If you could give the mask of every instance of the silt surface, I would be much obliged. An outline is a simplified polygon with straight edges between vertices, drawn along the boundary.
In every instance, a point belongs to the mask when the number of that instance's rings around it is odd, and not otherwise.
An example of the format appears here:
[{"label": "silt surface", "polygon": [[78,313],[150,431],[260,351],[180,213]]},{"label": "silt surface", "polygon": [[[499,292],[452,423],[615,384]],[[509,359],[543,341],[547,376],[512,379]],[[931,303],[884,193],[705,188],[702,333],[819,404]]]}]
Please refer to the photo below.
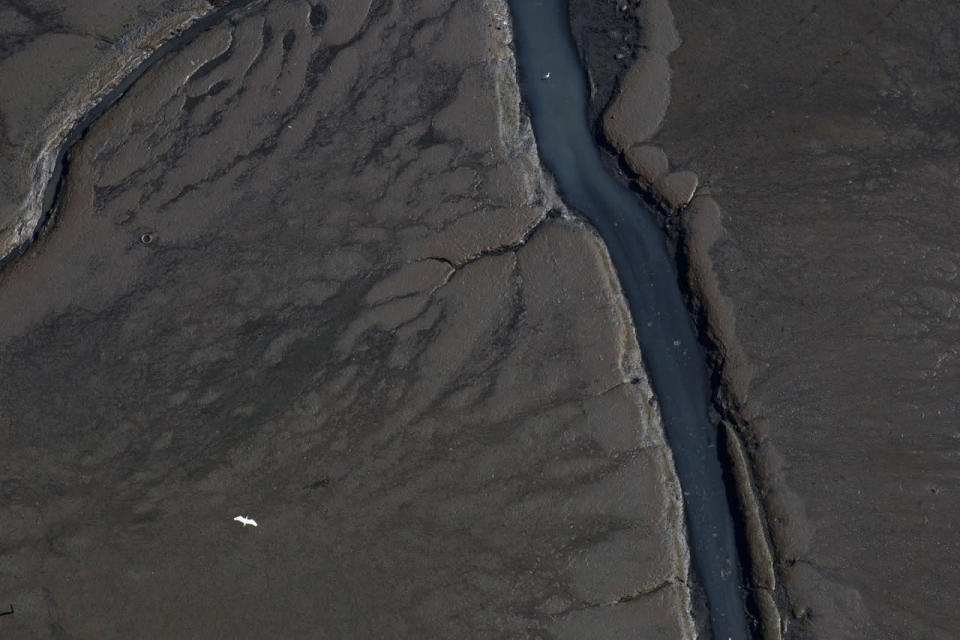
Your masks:
[{"label": "silt surface", "polygon": [[[623,299],[605,248],[592,231],[565,210],[539,166],[532,135],[520,106],[504,6],[471,2],[329,2],[323,5],[295,2],[252,3],[149,68],[71,149],[59,206],[35,244],[0,271],[0,523],[0,601],[15,602],[16,614],[0,618],[0,635],[12,638],[510,637],[515,638],[692,637],[682,497]],[[232,521],[239,514],[258,520],[256,529]]]}]

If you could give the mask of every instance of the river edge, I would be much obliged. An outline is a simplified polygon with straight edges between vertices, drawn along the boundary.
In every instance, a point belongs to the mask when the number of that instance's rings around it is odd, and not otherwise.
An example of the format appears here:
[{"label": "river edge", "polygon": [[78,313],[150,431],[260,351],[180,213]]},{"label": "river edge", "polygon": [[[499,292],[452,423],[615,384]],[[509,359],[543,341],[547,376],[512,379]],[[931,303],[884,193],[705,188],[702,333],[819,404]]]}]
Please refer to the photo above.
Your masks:
[{"label": "river edge", "polygon": [[[652,340],[651,365],[657,367],[662,375],[666,370],[673,372],[659,381],[664,384],[664,403],[670,402],[668,410],[677,430],[673,435],[687,445],[681,449],[684,472],[690,476],[684,480],[691,483],[690,491],[703,492],[706,486],[714,487],[692,499],[695,517],[688,513],[694,527],[692,536],[702,544],[703,557],[698,561],[697,570],[705,573],[700,577],[705,581],[710,600],[717,596],[717,605],[704,610],[709,616],[716,636],[718,628],[728,632],[720,635],[725,638],[731,632],[738,637],[756,634],[755,623],[743,620],[744,600],[751,600],[744,592],[744,586],[739,567],[735,569],[735,584],[740,593],[736,595],[728,590],[730,585],[720,585],[732,574],[715,564],[719,557],[732,558],[731,562],[737,563],[739,558],[746,557],[742,541],[735,540],[733,518],[738,491],[730,475],[730,464],[726,461],[718,465],[719,460],[709,460],[715,456],[724,459],[723,451],[725,435],[722,429],[718,431],[718,421],[716,416],[708,416],[707,400],[710,396],[699,377],[707,375],[708,370],[702,359],[702,354],[691,359],[685,345],[682,358],[674,360],[675,356],[666,354],[658,349],[660,344],[666,344],[665,337],[657,334],[658,329],[646,330],[660,323],[647,322],[643,332],[645,339]],[[632,281],[628,276],[633,313],[640,313],[644,318],[648,312],[660,315],[644,288],[637,288],[639,281],[646,282],[646,276],[637,281],[633,263],[629,258],[634,252],[643,257],[636,262],[648,270],[646,253],[657,257],[653,259],[655,273],[667,275],[656,295],[675,296],[674,300],[665,303],[664,311],[671,319],[670,327],[676,327],[677,334],[682,334],[681,325],[693,328],[695,319],[691,313],[689,299],[684,299],[687,289],[678,279],[677,273],[684,274],[687,270],[680,267],[677,251],[665,252],[665,247],[659,246],[665,239],[659,235],[664,228],[652,219],[648,220],[646,216],[657,212],[645,210],[643,200],[649,205],[651,199],[635,187],[625,189],[624,181],[611,180],[610,174],[619,175],[619,171],[610,171],[611,163],[617,170],[616,164],[605,154],[601,153],[581,167],[583,172],[592,174],[609,186],[615,186],[610,193],[619,193],[620,204],[606,203],[605,207],[623,214],[618,207],[631,211],[631,216],[638,212],[643,216],[634,223],[629,216],[620,218],[593,210],[590,198],[584,199],[584,189],[576,173],[570,174],[567,169],[570,155],[561,144],[564,151],[553,150],[552,163],[559,163],[558,169],[571,183],[564,186],[571,190],[570,197],[591,212],[591,218],[603,231],[604,235],[615,247],[625,261],[621,266],[633,275]],[[563,72],[580,77],[585,68],[588,76],[593,77],[590,66],[584,66],[582,52],[577,50],[572,43],[560,45],[558,50],[553,50],[550,44],[526,26],[528,33],[539,52],[533,67],[526,63],[527,83],[526,89],[536,98],[532,108],[543,112],[544,124],[547,130],[559,138],[555,123],[559,117],[552,114],[554,108],[543,105],[562,104],[564,100],[570,101],[586,111],[592,110],[587,100],[580,104],[580,98],[571,97],[568,89],[552,90],[541,88],[539,82],[541,74],[550,69],[551,57],[557,55],[570,57],[577,60],[574,66],[565,65]],[[581,130],[581,124],[567,123],[576,129],[576,147],[579,153],[591,156],[607,146],[603,139],[598,137],[592,126]],[[689,400],[692,412],[703,411],[702,418],[693,418],[699,437],[706,438],[706,447],[702,449],[696,438],[690,439],[691,418],[687,408],[676,413],[676,389],[670,389],[669,381],[675,379],[684,381],[690,387],[679,393]],[[662,117],[669,94],[667,85],[660,98],[648,101],[648,93],[633,94],[634,106],[642,109],[651,109]],[[570,29],[569,15],[561,11],[567,7],[565,2],[556,13],[556,18],[566,26],[556,25],[561,33]],[[617,219],[630,230],[623,237],[625,243],[636,243],[624,254],[624,246],[614,228],[618,226]],[[694,336],[692,331],[689,336],[683,338],[690,347],[689,354],[700,351],[702,339]],[[726,527],[729,531],[721,533],[716,529],[712,539],[708,536],[704,539],[702,527],[708,529],[714,526]],[[733,610],[739,610],[739,617],[744,625],[742,629],[725,629],[731,625],[738,626],[729,615],[738,616]],[[587,97],[589,88],[574,80],[578,86],[573,95]],[[642,84],[648,75],[642,68],[638,78]],[[554,16],[541,15],[534,20],[553,20]],[[712,475],[709,484],[703,483],[702,474]],[[665,38],[661,45],[671,47],[670,38]],[[639,224],[643,231],[638,236],[634,224]],[[599,161],[599,172],[589,163]],[[620,11],[627,11],[629,5],[618,6]],[[674,347],[684,343],[673,338]],[[661,82],[670,73],[658,75]],[[675,366],[687,367],[683,372],[676,370]],[[695,389],[695,397],[688,397],[691,389]],[[557,37],[567,41],[567,33]],[[547,73],[541,80],[548,80],[551,74]],[[703,497],[710,494],[710,499],[704,503]],[[670,245],[670,234],[666,238],[666,244]],[[672,46],[676,47],[678,42],[675,37]],[[649,126],[641,120],[640,127]],[[550,50],[548,56],[544,56],[544,50]],[[754,627],[751,631],[747,632],[746,626]],[[665,57],[660,55],[661,60],[665,65]],[[579,116],[574,116],[574,121],[579,121]],[[708,458],[702,458],[710,451]],[[722,554],[713,558],[714,553]],[[695,464],[691,461],[700,458]],[[659,71],[664,69],[661,63]],[[713,448],[718,445],[719,451]],[[556,28],[551,24],[550,29]]]},{"label": "river edge", "polygon": [[[712,408],[726,448],[725,462],[732,502],[738,506],[737,529],[751,615],[756,616],[758,639],[779,640],[787,630],[783,612],[791,610],[789,596],[776,579],[772,538],[762,498],[764,489],[759,483],[757,443],[742,414],[753,370],[736,335],[732,302],[722,294],[709,251],[725,233],[720,205],[705,191],[699,189],[699,176],[674,166],[661,148],[645,142],[657,132],[670,106],[670,54],[682,44],[682,34],[677,34],[668,0],[644,0],[604,7],[591,14],[582,4],[570,7],[571,28],[591,86],[590,114],[595,140],[614,176],[637,193],[656,211],[675,257],[680,286],[707,358],[713,391]],[[611,38],[626,33],[620,44],[597,43],[597,21]]]},{"label": "river edge", "polygon": [[529,107],[522,98],[512,25],[512,17],[508,0],[484,0],[484,4],[498,25],[509,30],[500,54],[503,58],[501,81],[498,85],[498,97],[505,108],[501,110],[500,122],[507,124],[501,130],[522,132],[523,143],[528,145],[536,163],[534,174],[549,202],[566,218],[575,222],[593,237],[598,246],[602,248],[602,257],[611,287],[615,291],[622,322],[627,331],[622,337],[625,352],[631,354],[628,360],[621,363],[624,379],[647,409],[643,430],[653,435],[660,455],[664,485],[673,487],[673,512],[668,518],[677,533],[674,542],[675,557],[678,563],[674,584],[680,595],[680,605],[676,613],[677,626],[685,631],[682,640],[694,640],[699,637],[707,616],[704,595],[699,593],[695,575],[692,569],[689,535],[687,531],[683,494],[670,447],[657,404],[651,400],[656,397],[643,364],[643,355],[638,341],[636,327],[616,269],[605,243],[600,234],[585,216],[566,206],[558,192],[555,178],[544,164],[538,150]]}]

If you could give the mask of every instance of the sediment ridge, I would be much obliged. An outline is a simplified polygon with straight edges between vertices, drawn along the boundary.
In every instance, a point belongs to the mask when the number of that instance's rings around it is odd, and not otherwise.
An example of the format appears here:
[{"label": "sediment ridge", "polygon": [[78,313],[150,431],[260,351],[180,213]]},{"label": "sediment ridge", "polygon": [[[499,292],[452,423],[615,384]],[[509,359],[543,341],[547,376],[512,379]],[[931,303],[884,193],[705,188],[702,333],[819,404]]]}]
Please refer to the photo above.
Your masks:
[{"label": "sediment ridge", "polygon": [[70,88],[56,105],[52,105],[30,139],[22,141],[23,166],[29,168],[24,176],[18,177],[15,169],[4,182],[3,202],[0,206],[0,269],[27,250],[51,215],[70,149],[93,122],[123,95],[124,91],[158,59],[212,25],[230,11],[254,0],[215,1],[211,0],[188,0],[143,16],[133,16],[132,25],[109,44],[108,52],[78,79],[70,78]]}]

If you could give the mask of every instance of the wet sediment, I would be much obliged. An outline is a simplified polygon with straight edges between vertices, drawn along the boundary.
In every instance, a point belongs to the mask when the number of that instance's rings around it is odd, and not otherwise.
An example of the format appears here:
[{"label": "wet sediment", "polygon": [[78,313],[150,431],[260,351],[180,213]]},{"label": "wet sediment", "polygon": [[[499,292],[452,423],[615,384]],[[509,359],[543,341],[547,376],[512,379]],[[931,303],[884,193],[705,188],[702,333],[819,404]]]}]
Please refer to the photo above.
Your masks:
[{"label": "wet sediment", "polygon": [[[775,626],[773,599],[786,638],[885,637],[952,637],[960,624],[950,605],[960,586],[947,569],[960,554],[951,530],[957,527],[956,497],[946,491],[958,407],[951,380],[957,380],[954,309],[957,298],[956,228],[949,220],[958,189],[953,179],[957,142],[941,134],[956,117],[956,81],[943,71],[958,64],[955,32],[956,8],[933,2],[851,3],[830,8],[814,3],[733,11],[704,3],[675,0],[671,5],[683,44],[669,55],[669,106],[645,139],[630,139],[635,127],[623,129],[625,165],[633,168],[640,188],[657,191],[656,180],[674,164],[699,176],[688,202],[652,194],[668,206],[689,269],[692,300],[702,308],[716,366],[717,406],[731,422],[732,460],[746,459],[753,491],[744,496],[744,523],[763,512],[777,590],[759,589],[758,610],[771,613],[766,630]],[[770,583],[769,572],[753,572],[756,585]],[[661,87],[653,76],[646,89]]]},{"label": "wet sediment", "polygon": [[[87,128],[73,148],[53,227],[27,253],[0,270],[0,343],[4,537],[0,550],[5,596],[17,603],[17,615],[2,618],[6,637],[337,636],[459,637],[507,635],[692,637],[682,499],[625,304],[603,243],[564,210],[542,173],[516,84],[505,6],[462,2],[406,7],[386,2],[252,3],[157,61]],[[258,519],[259,528],[240,528],[231,519],[239,513]]]},{"label": "wet sediment", "polygon": [[[0,147],[0,162],[6,169],[0,182],[0,268],[27,250],[52,211],[67,152],[87,127],[115,101],[131,83],[165,53],[217,21],[228,6],[219,8],[205,0],[145,4],[135,8],[120,6],[105,0],[97,7],[81,7],[72,3],[33,11],[26,5],[12,7],[2,22],[9,38],[0,58],[0,76],[8,86],[19,86],[19,91],[9,93],[2,107],[3,143]],[[91,21],[100,9],[100,17]]]}]

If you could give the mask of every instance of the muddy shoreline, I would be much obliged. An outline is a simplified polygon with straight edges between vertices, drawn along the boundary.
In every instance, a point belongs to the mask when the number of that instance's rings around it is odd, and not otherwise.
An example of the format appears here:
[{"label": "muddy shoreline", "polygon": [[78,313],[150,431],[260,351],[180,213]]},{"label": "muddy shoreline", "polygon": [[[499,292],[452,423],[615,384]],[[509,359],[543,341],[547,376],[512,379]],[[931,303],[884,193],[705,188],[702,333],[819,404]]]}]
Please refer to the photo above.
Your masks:
[{"label": "muddy shoreline", "polygon": [[[721,329],[732,311],[723,299],[718,297],[711,263],[703,261],[717,233],[716,223],[708,214],[700,216],[677,215],[686,202],[672,202],[652,183],[659,175],[652,176],[624,154],[624,141],[615,141],[605,133],[604,118],[623,87],[623,78],[652,47],[662,46],[666,54],[679,44],[666,3],[656,2],[596,5],[570,0],[571,26],[591,82],[590,114],[597,146],[604,150],[607,167],[646,201],[657,214],[674,256],[681,290],[697,330],[700,343],[707,357],[712,385],[712,417],[721,432],[720,440],[724,447],[724,478],[731,503],[738,505],[739,513],[736,524],[740,560],[745,572],[748,612],[756,620],[755,637],[779,638],[781,630],[779,610],[789,608],[782,589],[777,597],[781,599],[779,609],[770,595],[777,592],[764,512],[758,501],[752,461],[746,456],[736,425],[742,424],[737,409],[739,403],[727,380],[733,367],[728,354],[738,348]],[[663,114],[634,114],[639,121],[649,120],[652,124],[640,124],[641,130],[655,131]],[[660,174],[664,174],[668,161],[665,156]],[[701,593],[699,607],[707,606]],[[702,620],[708,614],[702,609],[699,615]]]},{"label": "muddy shoreline", "polygon": [[[960,629],[960,619],[947,611],[960,586],[942,570],[960,551],[947,533],[956,527],[956,497],[944,492],[951,466],[939,448],[948,445],[958,408],[949,381],[958,375],[954,345],[957,263],[947,247],[956,245],[955,227],[948,220],[957,185],[946,179],[958,153],[955,139],[938,134],[956,117],[957,82],[939,72],[960,60],[951,29],[933,38],[934,24],[953,24],[957,9],[930,2],[778,7],[736,11],[684,0],[649,2],[623,4],[649,16],[671,8],[682,44],[660,41],[638,53],[641,70],[611,104],[602,128],[631,180],[662,204],[666,226],[677,229],[679,255],[689,275],[690,300],[715,364],[716,409],[728,421],[731,469],[736,470],[759,614],[768,638],[951,637]],[[660,95],[666,107],[653,112],[637,105],[636,96]],[[619,69],[619,62],[597,56],[590,64]]]}]

